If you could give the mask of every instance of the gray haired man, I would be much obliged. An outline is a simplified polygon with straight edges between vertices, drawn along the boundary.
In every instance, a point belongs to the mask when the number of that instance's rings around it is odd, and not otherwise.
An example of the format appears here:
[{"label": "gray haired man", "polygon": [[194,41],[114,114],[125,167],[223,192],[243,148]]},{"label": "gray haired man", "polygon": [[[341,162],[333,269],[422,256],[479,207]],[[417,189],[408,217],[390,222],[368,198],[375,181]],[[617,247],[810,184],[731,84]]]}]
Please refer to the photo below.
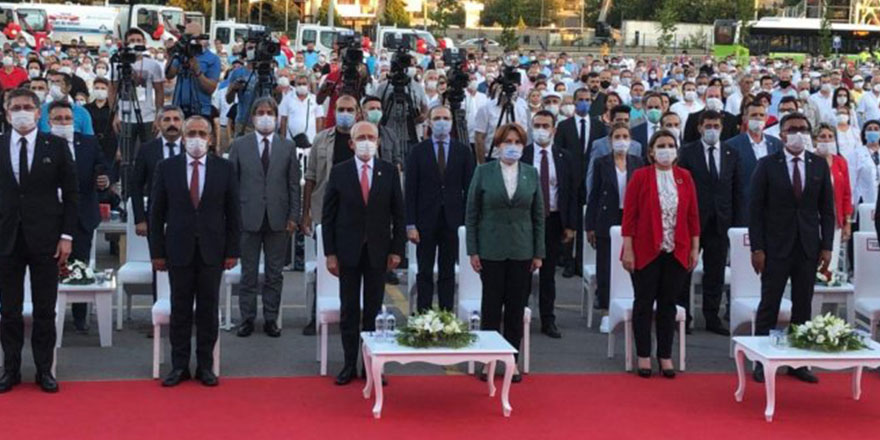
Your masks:
[{"label": "gray haired man", "polygon": [[289,235],[294,233],[300,220],[300,167],[297,159],[295,145],[276,133],[278,118],[278,106],[272,98],[264,97],[254,100],[250,113],[255,131],[237,138],[231,143],[229,158],[239,182],[242,219],[241,254],[242,274],[239,302],[242,321],[238,328],[237,336],[246,337],[253,333],[256,314],[256,296],[259,289],[258,278],[261,250],[264,255],[264,284],[262,290],[264,322],[264,332],[271,337],[278,337],[281,333],[277,322],[283,281],[282,269],[286,255]]}]

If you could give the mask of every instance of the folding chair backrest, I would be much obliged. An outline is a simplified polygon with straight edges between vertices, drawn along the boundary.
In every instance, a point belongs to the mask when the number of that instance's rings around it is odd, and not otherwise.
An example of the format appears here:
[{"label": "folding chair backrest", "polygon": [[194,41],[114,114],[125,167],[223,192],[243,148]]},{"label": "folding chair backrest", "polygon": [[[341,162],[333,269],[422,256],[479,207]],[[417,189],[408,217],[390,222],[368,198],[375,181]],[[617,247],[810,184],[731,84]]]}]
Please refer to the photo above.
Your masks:
[{"label": "folding chair backrest", "polygon": [[861,203],[858,207],[858,215],[859,231],[867,232],[868,231],[872,231],[876,228],[874,226],[875,204],[873,203]]},{"label": "folding chair backrest", "polygon": [[876,232],[861,232],[854,233],[854,294],[856,298],[875,298],[880,297],[880,244],[876,236]]},{"label": "folding chair backrest", "polygon": [[327,270],[322,235],[322,226],[318,225],[315,229],[315,235],[317,243],[316,264],[317,268],[316,289],[316,296],[321,297],[339,297],[339,281],[337,277],[333,275]]},{"label": "folding chair backrest", "polygon": [[126,261],[137,262],[150,262],[149,244],[146,237],[138,236],[135,231],[134,214],[132,202],[129,200],[126,205],[127,212],[126,231]]},{"label": "folding chair backrest", "polygon": [[470,258],[467,254],[466,235],[466,230],[465,226],[458,227],[459,249],[459,300],[480,300],[482,297],[482,284],[481,279],[478,273],[474,271],[470,263]]},{"label": "folding chair backrest", "polygon": [[611,249],[610,256],[610,280],[609,287],[611,299],[619,299],[634,298],[634,293],[631,276],[623,267],[621,259],[623,244],[623,239],[620,226],[613,226],[610,230]]},{"label": "folding chair backrest", "polygon": [[760,278],[755,272],[751,263],[751,249],[749,239],[748,228],[731,228],[728,232],[730,244],[730,257],[731,277],[730,284],[731,288],[730,293],[731,298],[761,297],[761,283]]}]

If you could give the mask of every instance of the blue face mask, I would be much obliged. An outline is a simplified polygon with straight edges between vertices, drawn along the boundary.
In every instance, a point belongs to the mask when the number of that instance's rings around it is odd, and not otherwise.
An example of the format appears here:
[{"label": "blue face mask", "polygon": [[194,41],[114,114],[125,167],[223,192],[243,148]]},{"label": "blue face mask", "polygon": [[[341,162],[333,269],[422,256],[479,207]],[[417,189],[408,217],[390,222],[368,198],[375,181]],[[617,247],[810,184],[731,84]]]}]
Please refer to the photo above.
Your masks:
[{"label": "blue face mask", "polygon": [[514,144],[506,144],[502,146],[501,158],[506,161],[513,162],[519,161],[522,156],[522,148]]},{"label": "blue face mask", "polygon": [[432,122],[432,130],[434,134],[445,137],[449,135],[451,131],[452,127],[452,121],[444,120],[436,120]]},{"label": "blue face mask", "polygon": [[590,110],[591,102],[584,100],[578,100],[575,104],[575,110],[578,115],[585,116]]},{"label": "blue face mask", "polygon": [[336,124],[343,128],[350,128],[354,125],[355,121],[355,115],[352,113],[336,113]]},{"label": "blue face mask", "polygon": [[877,143],[880,139],[880,131],[869,131],[865,132],[865,134],[866,139],[867,143]]}]

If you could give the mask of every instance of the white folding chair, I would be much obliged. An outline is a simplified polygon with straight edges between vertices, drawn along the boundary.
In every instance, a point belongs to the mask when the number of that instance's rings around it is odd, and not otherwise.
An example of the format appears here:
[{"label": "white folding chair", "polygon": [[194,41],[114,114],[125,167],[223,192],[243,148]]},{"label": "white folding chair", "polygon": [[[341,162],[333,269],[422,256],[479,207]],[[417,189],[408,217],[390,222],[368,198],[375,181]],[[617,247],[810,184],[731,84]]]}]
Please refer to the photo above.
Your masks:
[{"label": "white folding chair", "polygon": [[[613,226],[610,231],[611,241],[611,252],[609,292],[610,293],[609,310],[608,358],[614,358],[615,336],[615,330],[618,325],[623,324],[625,339],[625,371],[631,371],[633,367],[633,353],[634,337],[632,323],[632,316],[634,296],[634,292],[630,274],[624,269],[619,257],[623,246],[623,239],[620,226]],[[685,330],[686,312],[684,308],[676,305],[676,314],[675,319],[678,326],[679,348],[679,371],[686,371],[686,334]]]},{"label": "white folding chair", "polygon": [[[153,356],[152,375],[154,379],[159,379],[160,370],[160,364],[163,362],[164,354],[161,341],[162,327],[166,327],[170,326],[171,311],[171,292],[170,283],[167,271],[156,272],[156,285],[157,299],[152,308],[153,338]],[[220,375],[220,338],[219,334],[213,350],[213,373],[218,376]]]},{"label": "white folding chair", "polygon": [[318,225],[315,229],[315,235],[317,244],[316,263],[317,276],[316,281],[316,324],[320,333],[317,339],[317,357],[320,363],[320,376],[327,376],[327,358],[329,325],[339,323],[341,319],[341,303],[339,295],[339,279],[327,271],[322,235],[322,226]]},{"label": "white folding chair", "polygon": [[[459,318],[466,323],[474,312],[481,313],[482,283],[479,274],[475,272],[470,264],[470,258],[467,252],[465,227],[461,226],[458,230],[459,246],[459,262],[458,283],[459,289],[457,309]],[[525,307],[523,318],[523,337],[519,349],[521,354],[520,359],[523,373],[529,374],[530,369],[530,327],[532,312],[529,307]],[[472,361],[468,365],[468,374],[474,374],[474,365]]]},{"label": "white folding chair", "polygon": [[856,232],[854,236],[854,292],[856,324],[867,328],[871,335],[871,339],[876,339],[878,326],[880,322],[880,269],[880,244],[876,236],[876,232]]},{"label": "white folding chair", "polygon": [[592,328],[595,300],[597,289],[597,271],[596,260],[597,256],[596,251],[588,242],[585,237],[583,241],[582,287],[581,308],[581,317],[586,315],[588,328]]},{"label": "white folding chair", "polygon": [[[144,284],[149,285],[153,283],[152,266],[147,238],[136,235],[134,220],[134,213],[130,199],[127,203],[126,240],[126,261],[118,270],[116,280],[117,284],[116,299],[117,307],[116,326],[117,330],[121,330],[123,325],[123,304],[127,304],[126,313],[127,318],[131,319],[132,300],[131,299],[132,293],[125,290],[125,284]],[[94,244],[91,252],[95,251]]]},{"label": "white folding chair", "polygon": [[[701,250],[697,266],[692,273],[691,280],[689,298],[689,309],[692,316],[696,315],[697,306],[702,306],[702,290],[704,270],[703,267],[703,254]],[[729,286],[731,271],[729,266],[725,266],[724,271],[724,278],[723,282],[725,287]],[[697,303],[696,298],[697,291],[696,286],[701,286],[700,293],[701,299],[700,303]]]},{"label": "white folding chair", "polygon": [[875,203],[861,203],[858,207],[858,217],[859,231],[866,232],[874,231],[875,229],[874,223],[875,207]]},{"label": "white folding chair", "polygon": [[[306,311],[308,312],[315,297],[315,290],[317,275],[316,249],[317,245],[314,235],[310,236],[304,236],[304,286],[306,297]],[[295,255],[295,240],[292,240],[294,249],[292,251],[292,255]]]},{"label": "white folding chair", "polygon": [[[733,338],[741,325],[750,324],[750,335],[755,335],[756,316],[761,297],[761,279],[755,272],[751,264],[751,250],[747,228],[731,228],[728,232],[730,244],[731,274],[732,272],[730,295],[731,302],[730,323],[730,356],[733,357]],[[783,298],[781,304],[777,322],[790,322],[792,304],[789,299]]]}]

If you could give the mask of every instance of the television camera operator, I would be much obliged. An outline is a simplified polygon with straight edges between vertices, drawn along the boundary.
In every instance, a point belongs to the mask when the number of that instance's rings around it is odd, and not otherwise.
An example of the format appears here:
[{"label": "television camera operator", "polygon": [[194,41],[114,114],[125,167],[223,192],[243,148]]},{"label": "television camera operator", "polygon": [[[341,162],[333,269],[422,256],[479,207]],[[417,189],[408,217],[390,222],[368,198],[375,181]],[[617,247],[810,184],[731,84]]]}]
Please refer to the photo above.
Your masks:
[{"label": "television camera operator", "polygon": [[200,115],[207,118],[211,118],[212,114],[211,96],[217,87],[221,68],[221,63],[219,57],[207,49],[209,42],[209,36],[203,33],[201,25],[195,22],[191,22],[186,25],[184,33],[180,40],[169,49],[172,60],[166,71],[166,79],[170,80],[177,79],[173,96],[173,104],[182,108],[187,118],[193,115]]},{"label": "television camera operator", "polygon": [[[118,134],[124,131],[133,133],[137,139],[138,144],[148,142],[154,138],[154,123],[157,110],[164,108],[164,73],[163,64],[150,57],[145,47],[146,40],[143,31],[133,28],[127,31],[125,35],[126,49],[135,53],[136,61],[132,65],[132,77],[135,83],[140,113],[139,118],[132,112],[124,111],[134,106],[130,101],[122,101],[117,105],[120,76],[117,72],[119,67],[119,62],[114,63],[114,73],[108,95],[111,106],[118,110],[113,121],[114,132]],[[123,127],[130,124],[133,127]]]},{"label": "television camera operator", "polygon": [[318,92],[316,101],[320,105],[324,105],[325,100],[330,99],[327,109],[324,128],[329,128],[336,125],[335,114],[336,100],[343,95],[349,95],[353,97],[359,102],[365,95],[365,87],[369,80],[369,74],[366,64],[364,64],[363,43],[361,35],[350,31],[341,31],[337,37],[336,46],[339,52],[339,57],[342,61],[342,67],[337,70],[330,70]]},{"label": "television camera operator", "polygon": [[251,121],[249,113],[252,103],[258,97],[271,96],[276,102],[280,102],[280,97],[275,94],[275,82],[272,64],[275,58],[280,52],[280,44],[272,38],[268,31],[250,32],[246,40],[243,51],[240,55],[245,62],[244,66],[239,67],[232,71],[228,78],[229,84],[225,98],[228,104],[233,104],[238,97],[235,124],[239,136],[244,134],[247,127]]}]

